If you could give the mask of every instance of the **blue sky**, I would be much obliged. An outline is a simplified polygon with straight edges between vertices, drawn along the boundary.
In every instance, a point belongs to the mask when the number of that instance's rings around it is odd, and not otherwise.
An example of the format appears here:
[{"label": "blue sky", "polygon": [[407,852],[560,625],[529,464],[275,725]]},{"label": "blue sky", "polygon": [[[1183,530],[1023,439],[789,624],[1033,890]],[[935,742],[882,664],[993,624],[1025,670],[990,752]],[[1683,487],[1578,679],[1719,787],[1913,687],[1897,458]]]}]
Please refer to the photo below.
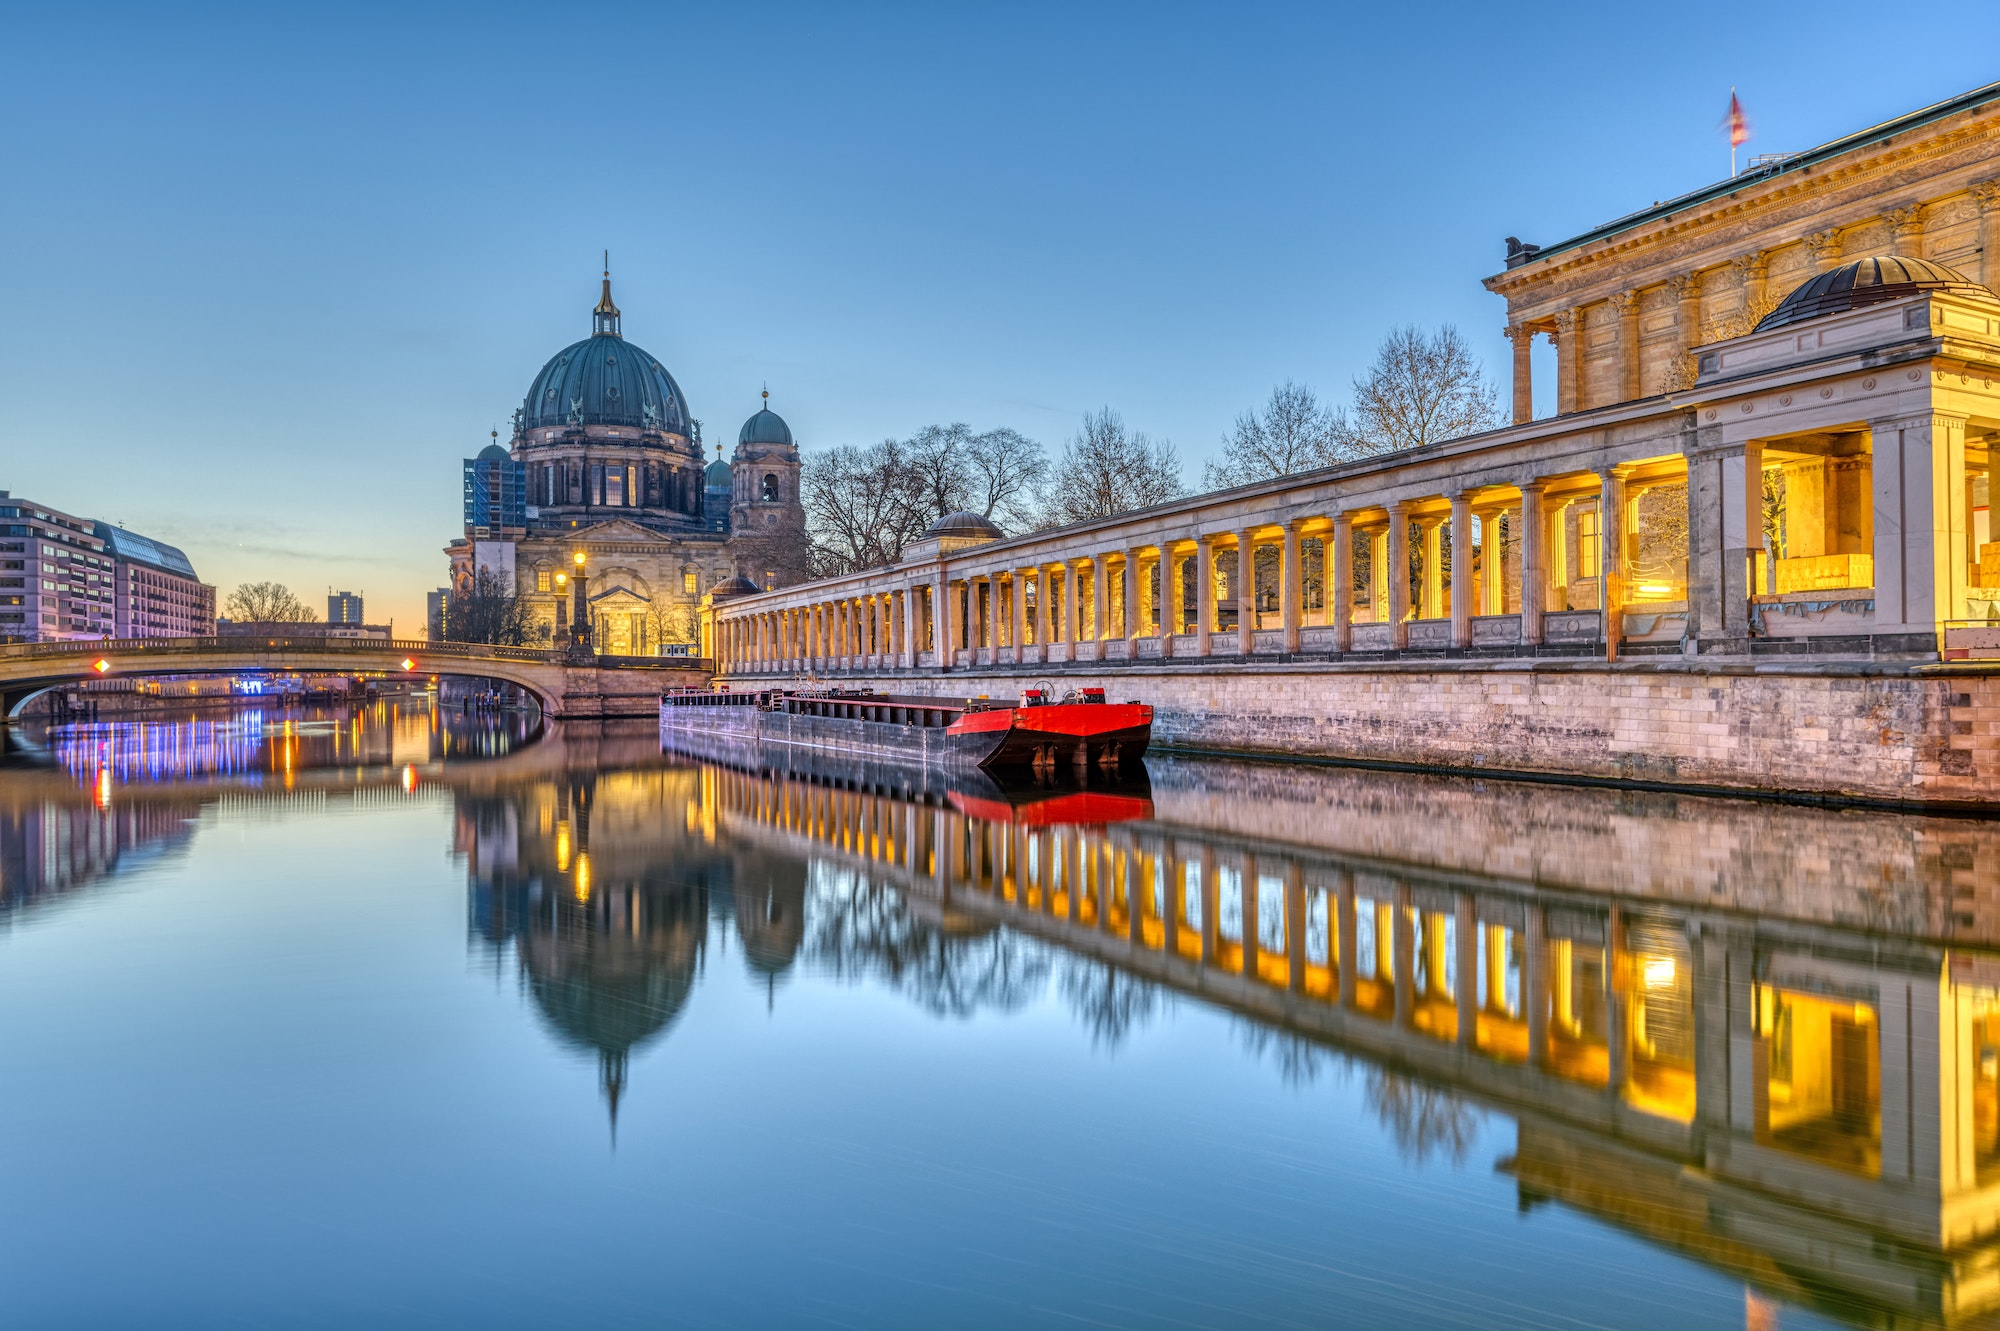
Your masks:
[{"label": "blue sky", "polygon": [[1822,4],[1667,10],[1610,6],[935,6],[19,7],[7,16],[9,78],[0,85],[0,392],[0,488],[181,543],[210,582],[277,578],[316,598],[328,584],[367,592],[369,615],[414,630],[459,522],[459,463],[505,423],[544,359],[587,331],[600,249],[609,248],[627,335],[670,366],[712,439],[731,440],[764,382],[804,445],[863,443],[939,421],[1012,426],[1055,447],[1100,404],[1179,445],[1192,479],[1234,416],[1292,377],[1338,400],[1390,325],[1456,323],[1502,373],[1501,302],[1482,291],[1509,234],[1546,242],[1727,174],[1719,120],[1736,84],[1763,152],[1801,149],[1993,79],[1978,42],[1932,44],[1921,61],[1880,62],[1865,44],[1885,23],[1879,6]]}]

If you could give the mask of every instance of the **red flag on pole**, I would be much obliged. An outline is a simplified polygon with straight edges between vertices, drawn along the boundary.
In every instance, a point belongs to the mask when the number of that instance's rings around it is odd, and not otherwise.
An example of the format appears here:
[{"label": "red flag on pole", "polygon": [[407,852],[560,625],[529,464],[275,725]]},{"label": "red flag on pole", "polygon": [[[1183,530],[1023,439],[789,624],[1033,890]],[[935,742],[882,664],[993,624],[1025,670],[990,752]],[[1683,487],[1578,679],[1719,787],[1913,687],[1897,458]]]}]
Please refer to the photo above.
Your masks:
[{"label": "red flag on pole", "polygon": [[1730,145],[1733,149],[1746,142],[1750,135],[1747,119],[1734,89],[1732,88],[1727,119]]}]

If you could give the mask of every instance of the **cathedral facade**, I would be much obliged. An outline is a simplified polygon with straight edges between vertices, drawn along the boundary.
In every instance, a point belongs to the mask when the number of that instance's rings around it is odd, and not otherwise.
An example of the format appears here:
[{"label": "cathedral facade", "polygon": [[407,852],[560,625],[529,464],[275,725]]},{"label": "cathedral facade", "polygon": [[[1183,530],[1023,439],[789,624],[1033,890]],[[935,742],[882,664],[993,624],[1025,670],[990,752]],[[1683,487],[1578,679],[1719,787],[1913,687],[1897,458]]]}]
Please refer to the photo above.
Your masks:
[{"label": "cathedral facade", "polygon": [[576,607],[582,605],[592,645],[606,655],[668,654],[696,640],[696,606],[709,590],[738,577],[763,590],[801,579],[805,548],[799,455],[787,423],[765,405],[743,422],[732,458],[724,460],[721,443],[705,466],[701,429],[677,383],[657,358],[624,338],[607,271],[590,336],[557,352],[532,381],[506,446],[495,442],[464,464],[464,534],[446,547],[455,594],[509,587],[525,601],[531,646],[570,642]]}]

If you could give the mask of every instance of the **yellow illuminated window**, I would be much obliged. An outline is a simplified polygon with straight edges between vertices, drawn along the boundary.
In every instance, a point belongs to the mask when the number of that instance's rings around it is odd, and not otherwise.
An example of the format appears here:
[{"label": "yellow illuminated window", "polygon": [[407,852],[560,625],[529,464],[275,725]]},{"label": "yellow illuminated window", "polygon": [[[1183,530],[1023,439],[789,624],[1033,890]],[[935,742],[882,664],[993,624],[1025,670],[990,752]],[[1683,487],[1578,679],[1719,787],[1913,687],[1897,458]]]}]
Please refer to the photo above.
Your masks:
[{"label": "yellow illuminated window", "polygon": [[536,573],[536,591],[541,592],[549,592],[551,589],[552,575],[549,569],[539,569]]},{"label": "yellow illuminated window", "polygon": [[1586,510],[1578,514],[1578,559],[1580,576],[1586,578],[1599,576],[1599,514],[1593,510]]},{"label": "yellow illuminated window", "polygon": [[698,576],[696,572],[690,571],[683,574],[684,592],[689,595],[696,594],[698,587]]}]

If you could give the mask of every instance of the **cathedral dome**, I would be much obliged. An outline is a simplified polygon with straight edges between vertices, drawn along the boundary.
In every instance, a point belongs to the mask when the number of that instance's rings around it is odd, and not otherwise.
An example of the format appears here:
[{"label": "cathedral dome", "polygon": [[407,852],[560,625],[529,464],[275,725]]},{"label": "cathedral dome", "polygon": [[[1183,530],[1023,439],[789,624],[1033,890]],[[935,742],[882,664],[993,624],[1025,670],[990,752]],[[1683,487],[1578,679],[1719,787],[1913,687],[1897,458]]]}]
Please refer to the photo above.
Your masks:
[{"label": "cathedral dome", "polygon": [[1940,290],[1994,297],[1994,292],[1949,267],[1920,259],[1888,256],[1858,260],[1816,275],[1792,291],[1783,301],[1757,324],[1755,331],[1770,330],[1822,316],[1895,300],[1925,291]]},{"label": "cathedral dome", "polygon": [[523,406],[523,428],[534,429],[574,424],[624,426],[688,435],[689,419],[684,398],[676,382],[655,357],[621,337],[619,310],[611,303],[607,273],[602,300],[594,312],[595,335],[563,349],[550,359],[531,385]]},{"label": "cathedral dome", "polygon": [[791,447],[794,443],[791,432],[786,422],[778,415],[765,407],[749,418],[739,432],[738,446],[755,444],[776,445]]}]

